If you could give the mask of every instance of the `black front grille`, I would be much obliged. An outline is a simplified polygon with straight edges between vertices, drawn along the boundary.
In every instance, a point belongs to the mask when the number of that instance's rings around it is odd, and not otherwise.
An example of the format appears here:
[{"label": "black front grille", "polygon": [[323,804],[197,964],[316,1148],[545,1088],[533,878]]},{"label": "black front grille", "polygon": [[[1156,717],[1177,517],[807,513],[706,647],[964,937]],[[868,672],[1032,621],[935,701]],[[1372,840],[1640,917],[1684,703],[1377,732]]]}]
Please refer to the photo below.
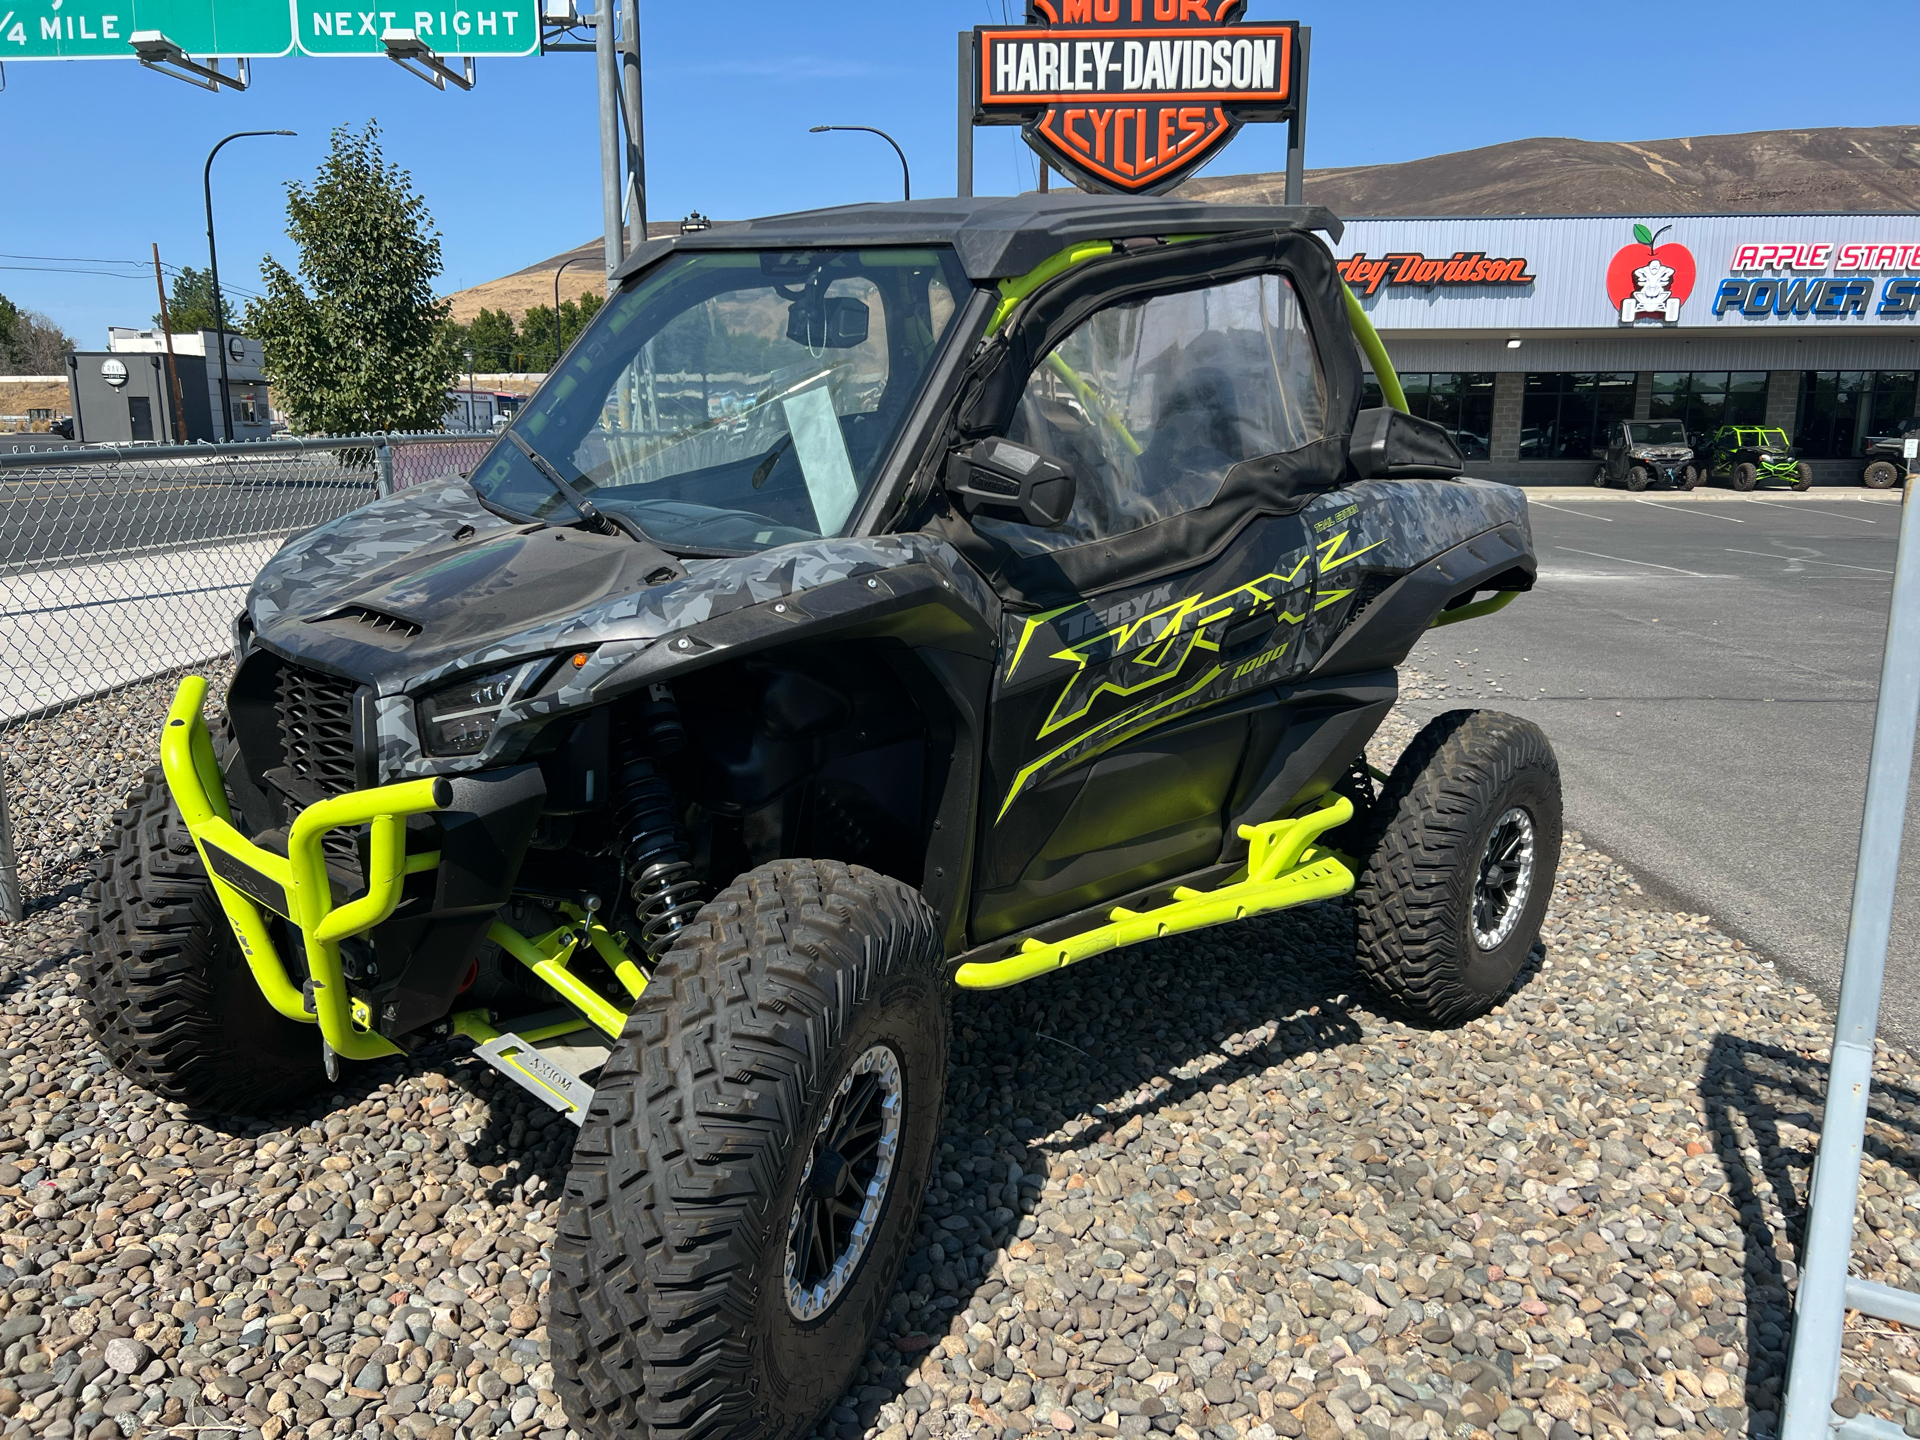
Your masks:
[{"label": "black front grille", "polygon": [[[287,795],[295,810],[357,788],[352,719],[356,686],[354,682],[284,664],[276,680],[276,709],[285,764],[266,777]],[[321,842],[330,867],[352,876],[360,876],[359,841],[367,826],[329,830]]]}]

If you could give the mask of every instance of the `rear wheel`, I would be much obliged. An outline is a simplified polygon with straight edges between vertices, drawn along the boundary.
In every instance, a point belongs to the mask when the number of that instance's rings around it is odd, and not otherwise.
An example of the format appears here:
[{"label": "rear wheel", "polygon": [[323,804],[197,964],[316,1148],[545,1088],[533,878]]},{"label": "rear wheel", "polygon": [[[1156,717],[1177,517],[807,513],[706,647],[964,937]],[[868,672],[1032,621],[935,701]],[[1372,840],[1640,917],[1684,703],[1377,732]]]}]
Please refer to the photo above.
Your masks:
[{"label": "rear wheel", "polygon": [[1811,488],[1813,481],[1813,473],[1811,467],[1807,462],[1801,461],[1796,465],[1796,477],[1790,486],[1793,490],[1803,492]]},{"label": "rear wheel", "polygon": [[1865,487],[1879,489],[1887,489],[1897,485],[1901,473],[1891,461],[1877,460],[1866,466],[1862,479]]},{"label": "rear wheel", "polygon": [[1626,488],[1630,491],[1644,491],[1650,483],[1651,477],[1650,471],[1646,467],[1635,465],[1628,470],[1626,480]]},{"label": "rear wheel", "polygon": [[1454,711],[1430,721],[1404,752],[1377,801],[1377,833],[1355,891],[1359,968],[1384,995],[1429,1023],[1455,1025],[1497,1005],[1519,972],[1536,940],[1551,894],[1561,844],[1561,792],[1557,761],[1543,732],[1530,722],[1496,712]]},{"label": "rear wheel", "polygon": [[1592,484],[1597,487],[1602,488],[1608,487],[1610,482],[1608,468],[1605,464],[1597,466],[1592,479]]},{"label": "rear wheel", "polygon": [[318,1028],[285,1017],[271,1007],[254,979],[160,770],[155,767],[114,818],[92,886],[93,909],[85,920],[87,949],[77,962],[87,1025],[111,1063],[129,1079],[169,1099],[224,1114],[264,1114],[287,1108],[317,1089],[324,1079]]},{"label": "rear wheel", "polygon": [[1752,491],[1758,483],[1759,472],[1755,465],[1744,462],[1735,466],[1732,473],[1732,486],[1738,491]]},{"label": "rear wheel", "polygon": [[599,1435],[785,1438],[803,1434],[843,1391],[861,1360],[910,1242],[936,1145],[947,1062],[950,993],[936,915],[914,889],[869,870],[825,861],[785,860],[748,872],[706,905],[653,975],[607,1063],[575,1151],[555,1248],[550,1330],[557,1381],[573,1420]]}]

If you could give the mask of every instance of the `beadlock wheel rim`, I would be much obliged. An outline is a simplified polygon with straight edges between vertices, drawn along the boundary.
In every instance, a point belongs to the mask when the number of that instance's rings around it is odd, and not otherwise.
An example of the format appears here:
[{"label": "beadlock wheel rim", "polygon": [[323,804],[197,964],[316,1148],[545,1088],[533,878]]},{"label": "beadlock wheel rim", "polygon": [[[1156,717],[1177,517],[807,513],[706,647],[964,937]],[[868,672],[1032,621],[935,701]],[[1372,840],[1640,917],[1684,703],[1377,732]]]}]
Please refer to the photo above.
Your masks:
[{"label": "beadlock wheel rim", "polygon": [[902,1073],[899,1060],[886,1045],[874,1045],[857,1058],[835,1092],[816,1131],[788,1227],[784,1275],[788,1308],[797,1319],[812,1320],[830,1308],[845,1290],[871,1244],[896,1166],[903,1105]]},{"label": "beadlock wheel rim", "polygon": [[1536,834],[1530,813],[1516,806],[1503,813],[1493,826],[1479,864],[1473,897],[1472,927],[1475,943],[1482,951],[1494,950],[1511,937],[1525,908],[1532,884]]}]

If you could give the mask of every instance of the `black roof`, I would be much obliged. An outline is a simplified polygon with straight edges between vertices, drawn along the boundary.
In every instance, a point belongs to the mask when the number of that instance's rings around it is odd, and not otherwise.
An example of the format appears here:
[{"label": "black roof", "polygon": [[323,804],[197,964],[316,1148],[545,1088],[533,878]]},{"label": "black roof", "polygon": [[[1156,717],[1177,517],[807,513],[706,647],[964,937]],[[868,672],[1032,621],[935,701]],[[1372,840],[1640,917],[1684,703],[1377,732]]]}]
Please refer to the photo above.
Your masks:
[{"label": "black roof", "polygon": [[622,278],[652,263],[669,250],[702,251],[747,248],[831,248],[839,246],[941,244],[954,246],[969,277],[980,282],[1023,275],[1060,250],[1084,241],[1154,235],[1290,229],[1327,232],[1337,242],[1344,228],[1338,218],[1320,206],[1219,205],[1194,200],[1085,194],[1071,191],[1003,197],[950,198],[844,206],[724,224],[637,247],[618,272]]}]

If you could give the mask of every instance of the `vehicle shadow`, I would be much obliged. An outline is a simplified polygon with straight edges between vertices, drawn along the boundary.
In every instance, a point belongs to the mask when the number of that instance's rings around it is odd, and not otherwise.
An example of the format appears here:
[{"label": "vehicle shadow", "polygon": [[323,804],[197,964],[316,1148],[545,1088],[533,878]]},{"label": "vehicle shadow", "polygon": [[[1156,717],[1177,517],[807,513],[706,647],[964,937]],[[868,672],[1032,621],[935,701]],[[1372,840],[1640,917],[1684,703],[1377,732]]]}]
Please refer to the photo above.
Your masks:
[{"label": "vehicle shadow", "polygon": [[[1806,1208],[1826,1093],[1827,1066],[1796,1052],[1724,1034],[1715,1039],[1700,1082],[1716,1152],[1729,1181],[1730,1198],[1740,1214],[1740,1234],[1727,1259],[1738,1257],[1744,1273],[1745,1314],[1743,1332],[1724,1342],[1741,1346],[1749,1359],[1744,1399],[1751,1414],[1750,1434],[1776,1434],[1786,1376],[1792,1324],[1792,1297],[1805,1247]],[[1871,1093],[1864,1154],[1920,1177],[1920,1090],[1878,1079]],[[1856,1260],[1893,1260],[1888,1242],[1877,1240],[1871,1227],[1858,1225],[1852,1252]],[[1899,1417],[1909,1408],[1906,1398],[1876,1393],[1862,1383],[1853,1392],[1863,1405]],[[1871,1181],[1864,1181],[1862,1192],[1870,1213],[1877,1201]]]},{"label": "vehicle shadow", "polygon": [[[1351,905],[1335,901],[1126,949],[1005,991],[963,993],[956,999],[947,1105],[940,1155],[921,1216],[919,1233],[873,1344],[847,1391],[815,1433],[825,1440],[850,1440],[873,1424],[883,1406],[898,1401],[921,1425],[932,1398],[925,1381],[936,1370],[956,1386],[982,1379],[979,1353],[947,1356],[938,1348],[954,1314],[969,1308],[982,1315],[996,1303],[1006,1284],[991,1273],[1003,1249],[1035,1230],[1034,1212],[1080,1195],[1107,1197],[1092,1174],[1078,1174],[1068,1155],[1125,1143],[1154,1117],[1209,1105],[1214,1091],[1304,1056],[1361,1039]],[[1048,1280],[1074,1304],[1092,1304],[1100,1297],[1101,1277],[1084,1266],[1049,1269]],[[1005,1381],[1014,1367],[995,1352],[983,1369]],[[1204,1237],[1189,1237],[1181,1254],[1203,1258],[1211,1249]],[[1212,1191],[1205,1179],[1189,1182],[1194,1194]]]}]

